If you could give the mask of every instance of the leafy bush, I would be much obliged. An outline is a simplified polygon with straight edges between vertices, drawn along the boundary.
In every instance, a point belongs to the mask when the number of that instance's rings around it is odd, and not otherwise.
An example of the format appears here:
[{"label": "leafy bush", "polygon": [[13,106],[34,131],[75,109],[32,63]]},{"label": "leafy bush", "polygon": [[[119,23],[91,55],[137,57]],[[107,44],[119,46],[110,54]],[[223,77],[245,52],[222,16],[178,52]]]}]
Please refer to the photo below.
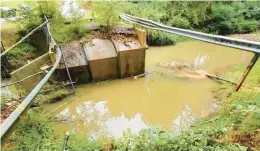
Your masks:
[{"label": "leafy bush", "polygon": [[[170,26],[195,30],[214,33],[223,35],[237,33],[245,33],[254,31],[258,29],[260,24],[259,20],[260,12],[260,3],[254,2],[211,2],[213,1],[205,2],[183,2],[174,1],[170,2],[140,2],[134,3],[130,2],[126,3],[125,7],[124,12],[137,16],[150,19]],[[159,36],[159,34],[154,34],[154,36]]]},{"label": "leafy bush", "polygon": [[240,2],[236,2],[238,3],[233,3],[230,5],[228,5],[224,3],[220,3],[213,5],[212,9],[212,13],[209,26],[210,26],[210,31],[219,34],[223,35],[237,33],[245,33],[254,31],[259,28],[258,27],[260,23],[253,19],[249,20],[247,19],[250,19],[250,15],[248,11],[249,8],[247,8]]},{"label": "leafy bush", "polygon": [[148,33],[148,38],[147,36],[148,44],[149,45],[159,46],[162,45],[169,45],[174,44],[173,36],[170,34],[163,32],[159,31],[149,30]]},{"label": "leafy bush", "polygon": [[52,23],[51,26],[51,31],[53,36],[56,41],[56,42],[60,43],[64,43],[69,42],[73,40],[76,40],[84,36],[85,35],[89,32],[88,28],[85,26],[84,22],[76,22],[74,23],[73,23],[66,25],[62,23],[56,23],[58,24]]},{"label": "leafy bush", "polygon": [[72,35],[73,39],[78,39],[84,36],[88,31],[88,29],[85,25],[81,24],[76,24],[70,27],[70,31]]},{"label": "leafy bush", "polygon": [[46,119],[36,115],[27,115],[19,125],[16,130],[11,136],[9,140],[8,139],[6,143],[13,144],[11,148],[3,148],[6,150],[15,150],[19,151],[30,150],[42,150],[43,148],[47,149],[50,146],[54,145],[59,142],[58,141],[54,141],[53,138],[53,131],[51,123]]},{"label": "leafy bush", "polygon": [[168,33],[160,31],[150,30],[148,30],[148,35],[147,37],[148,45],[155,46],[170,45],[174,44],[178,42],[181,42],[186,41],[191,39],[183,36],[174,35],[169,33]]},{"label": "leafy bush", "polygon": [[0,17],[3,18],[7,18],[8,16],[8,12],[1,9],[0,11],[1,11],[0,13]]},{"label": "leafy bush", "polygon": [[8,57],[13,58],[19,59],[18,58],[25,55],[25,53],[36,53],[36,51],[37,49],[33,46],[27,43],[23,43],[21,44],[17,47],[13,48],[13,50],[8,53]]},{"label": "leafy bush", "polygon": [[25,3],[30,7],[31,10],[27,11],[21,11],[20,15],[21,17],[21,19],[19,21],[20,31],[20,35],[24,36],[25,35],[30,31],[32,30],[41,24],[42,24],[43,20],[42,21],[43,16],[45,16],[49,19],[57,20],[61,20],[62,18],[61,13],[59,9],[60,7],[60,3],[56,1],[36,1],[38,2],[33,1],[29,1]]},{"label": "leafy bush", "polygon": [[237,32],[243,33],[247,33],[251,32],[256,31],[258,27],[260,24],[260,23],[254,20],[245,20],[247,21],[243,21],[243,22],[239,24],[241,29],[242,30],[240,30]]},{"label": "leafy bush", "polygon": [[35,47],[34,46],[27,43],[23,43],[18,46],[12,49],[7,55],[7,57],[11,66],[10,69],[12,71],[21,67],[26,64],[27,64],[28,60],[32,60],[36,58],[38,57],[36,56],[42,55],[37,53],[39,53]]},{"label": "leafy bush", "polygon": [[115,25],[117,22],[118,24],[119,18],[120,7],[120,3],[121,2],[112,0],[110,1],[97,1],[93,2],[93,7],[95,20],[102,24],[109,27]]}]

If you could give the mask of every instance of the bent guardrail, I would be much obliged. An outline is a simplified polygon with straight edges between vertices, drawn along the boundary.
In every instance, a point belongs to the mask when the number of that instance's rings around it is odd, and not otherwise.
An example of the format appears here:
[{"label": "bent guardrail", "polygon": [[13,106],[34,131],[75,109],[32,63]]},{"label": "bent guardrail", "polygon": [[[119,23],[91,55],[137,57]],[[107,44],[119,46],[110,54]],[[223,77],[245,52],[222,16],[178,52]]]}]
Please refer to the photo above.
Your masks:
[{"label": "bent guardrail", "polygon": [[[50,26],[49,23],[46,23],[46,30],[49,42],[53,44],[52,45],[56,46],[56,61],[52,68],[40,82],[29,94],[24,100],[9,116],[1,125],[0,127],[1,131],[1,140],[8,130],[14,123],[23,112],[29,105],[33,100],[37,94],[48,80],[52,74],[58,66],[62,56],[61,54],[61,50],[60,49],[57,45],[51,34],[50,30]],[[46,17],[45,18],[45,22],[47,22],[48,21]]]},{"label": "bent guardrail", "polygon": [[122,19],[133,23],[138,24],[147,28],[163,31],[179,35],[188,37],[206,42],[235,48],[248,51],[251,52],[260,54],[260,43],[252,41],[237,39],[224,36],[214,35],[190,30],[177,28],[164,25],[148,19],[140,18],[127,14],[122,13],[120,16]]},{"label": "bent guardrail", "polygon": [[151,20],[140,18],[127,14],[122,13],[120,16],[122,19],[133,23],[138,24],[147,28],[163,31],[170,33],[188,37],[202,41],[219,45],[221,45],[247,51],[252,52],[255,54],[254,56],[248,65],[244,73],[239,82],[235,87],[235,91],[238,91],[242,85],[242,84],[260,56],[260,43],[258,42],[251,41],[232,38],[224,36],[215,35],[198,32],[185,29],[177,28],[164,25]]}]

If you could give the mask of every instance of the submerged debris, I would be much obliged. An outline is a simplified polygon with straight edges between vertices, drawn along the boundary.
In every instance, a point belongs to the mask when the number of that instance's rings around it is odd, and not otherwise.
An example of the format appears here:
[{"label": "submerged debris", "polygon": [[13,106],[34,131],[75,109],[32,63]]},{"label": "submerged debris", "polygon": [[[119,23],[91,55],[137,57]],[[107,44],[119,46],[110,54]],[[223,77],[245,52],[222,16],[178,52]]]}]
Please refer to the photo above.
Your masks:
[{"label": "submerged debris", "polygon": [[158,63],[157,66],[164,68],[169,69],[173,71],[174,71],[174,77],[183,77],[197,79],[203,79],[207,77],[207,72],[203,70],[197,70],[197,69],[194,65],[187,63],[181,63],[173,61],[174,62],[166,63]]},{"label": "submerged debris", "polygon": [[185,63],[183,64],[178,62],[172,61],[174,62],[166,63],[160,63],[156,64],[160,67],[161,67],[174,70],[180,70],[191,71],[195,69],[195,67],[191,64]]}]

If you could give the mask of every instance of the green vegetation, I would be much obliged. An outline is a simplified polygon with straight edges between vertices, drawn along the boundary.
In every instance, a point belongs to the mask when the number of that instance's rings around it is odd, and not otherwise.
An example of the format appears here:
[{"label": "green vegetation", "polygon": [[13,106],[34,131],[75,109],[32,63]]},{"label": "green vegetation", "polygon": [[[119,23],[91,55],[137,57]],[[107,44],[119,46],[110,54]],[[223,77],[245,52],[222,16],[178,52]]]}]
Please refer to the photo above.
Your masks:
[{"label": "green vegetation", "polygon": [[[100,22],[100,18],[106,23],[103,24],[108,24],[107,22],[112,21],[118,21],[118,14],[122,12],[134,15],[140,17],[147,18],[170,26],[200,31],[208,33],[219,34],[224,35],[238,33],[247,33],[255,31],[259,29],[260,25],[260,2],[215,2],[211,1],[207,2],[195,2],[183,1],[181,2],[177,1],[163,2],[157,1],[149,2],[143,1],[121,2],[111,1],[113,2],[93,2],[94,4],[97,3],[96,9],[94,17],[97,17],[93,20]],[[154,31],[152,32],[148,32],[148,41],[150,45],[161,45],[174,44],[176,41],[180,41],[180,39],[176,40],[175,36],[161,33],[161,32]],[[107,18],[106,14],[109,14],[109,17]],[[108,8],[113,8],[113,12],[111,9]]]},{"label": "green vegetation", "polygon": [[172,34],[160,31],[150,30],[148,30],[148,35],[147,39],[148,45],[154,46],[159,45],[157,46],[166,45],[170,45],[174,44],[178,42],[182,42],[191,39],[186,37],[181,36],[173,35]]},{"label": "green vegetation", "polygon": [[107,26],[109,27],[114,25],[118,23],[119,21],[119,16],[118,18],[120,11],[120,5],[121,3],[117,1],[98,1],[93,3],[93,9],[95,16],[95,21],[96,21],[105,26]]},{"label": "green vegetation", "polygon": [[[158,1],[148,2],[143,1],[139,2],[136,1],[130,2],[106,1],[106,2],[95,1],[91,3],[85,2],[80,2],[79,4],[90,9],[94,19],[94,21],[106,26],[112,26],[119,23],[119,19],[118,15],[122,12],[131,14],[137,16],[150,19],[170,26],[195,30],[210,33],[224,35],[238,33],[247,33],[255,31],[260,28],[260,4],[257,2],[190,2],[180,2],[176,1],[168,2],[162,2]],[[41,18],[44,14],[50,20],[53,27],[53,36],[58,39],[59,42],[66,42],[83,37],[87,30],[84,23],[90,22],[88,21],[82,21],[78,15],[74,15],[72,19],[65,19],[61,14],[60,9],[61,3],[57,1],[43,1],[39,2],[26,2],[32,9],[32,11],[26,12],[21,12],[21,15],[25,17],[20,22],[20,33],[23,35],[40,24],[42,22]],[[183,38],[176,38],[176,36],[156,31],[150,31],[148,34],[148,41],[150,45],[164,45],[173,44],[179,41],[187,40]],[[66,22],[70,22],[65,25]]]},{"label": "green vegetation", "polygon": [[255,16],[260,13],[260,8],[259,4],[255,6],[251,6],[251,4],[249,3],[233,3],[230,5],[224,5],[220,3],[221,4],[217,4],[213,5],[212,10],[212,15],[210,16],[209,31],[224,35],[228,34],[237,33],[246,33],[254,31],[259,28],[260,22],[259,24],[260,19]]},{"label": "green vegetation", "polygon": [[8,53],[7,56],[8,60],[11,66],[6,68],[10,69],[10,72],[15,70],[19,68],[28,63],[28,61],[33,60],[39,56],[43,54],[42,53],[37,51],[37,49],[32,45],[27,43],[23,43],[18,46],[14,48],[13,49],[13,50]]},{"label": "green vegetation", "polygon": [[[252,87],[253,88],[260,88],[260,61],[259,58],[255,65],[253,69],[251,71],[249,75],[244,82],[244,84]],[[223,77],[232,77],[233,79],[233,81],[239,81],[241,77],[241,74],[242,76],[245,69],[246,69],[246,65],[241,65],[239,66],[238,66],[232,69],[231,71],[222,73],[220,75]]]},{"label": "green vegetation", "polygon": [[87,27],[85,26],[85,22],[83,21],[79,22],[81,23],[77,22],[76,22],[66,25],[62,23],[56,24],[57,23],[52,23],[51,30],[52,34],[55,39],[56,42],[59,43],[63,43],[70,42],[70,41],[79,39],[85,36],[89,31]]},{"label": "green vegetation", "polygon": [[67,88],[66,87],[64,83],[61,83],[55,82],[55,84],[53,84],[45,85],[44,89],[38,94],[34,102],[34,105],[38,106],[42,104],[49,103],[55,103],[55,102],[60,100],[74,93],[72,92]]},{"label": "green vegetation", "polygon": [[19,34],[22,36],[26,35],[29,32],[41,24],[42,24],[43,21],[42,20],[43,16],[45,16],[49,19],[56,20],[61,20],[62,18],[61,14],[59,10],[60,4],[58,1],[36,1],[38,2],[32,1],[28,1],[24,3],[29,6],[32,9],[29,11],[22,11],[20,12],[20,16],[24,16],[20,19],[18,23],[19,25]]},{"label": "green vegetation", "polygon": [[[63,138],[62,136],[58,136],[54,134],[53,123],[51,122],[47,119],[34,113],[30,113],[32,114],[26,116],[23,120],[23,121],[27,121],[21,123],[15,132],[7,142],[2,146],[4,150],[14,150],[18,151],[31,150],[62,150],[63,148]],[[70,135],[68,150],[101,150],[102,147],[101,142],[82,139],[79,137],[75,135]]]}]

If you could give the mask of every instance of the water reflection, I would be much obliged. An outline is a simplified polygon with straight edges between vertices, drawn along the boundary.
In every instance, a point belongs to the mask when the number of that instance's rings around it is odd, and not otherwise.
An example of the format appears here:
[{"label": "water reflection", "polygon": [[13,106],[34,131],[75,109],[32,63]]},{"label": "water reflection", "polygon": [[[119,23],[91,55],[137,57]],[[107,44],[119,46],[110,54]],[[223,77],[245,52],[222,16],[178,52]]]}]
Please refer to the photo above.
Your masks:
[{"label": "water reflection", "polygon": [[194,122],[195,118],[194,113],[193,115],[192,110],[189,105],[185,105],[184,109],[181,114],[182,115],[180,115],[175,119],[173,121],[173,130],[177,132],[179,132],[185,130],[190,127],[193,122]]},{"label": "water reflection", "polygon": [[[123,132],[129,130],[133,133],[137,133],[142,129],[147,127],[146,123],[143,121],[142,116],[140,113],[136,113],[132,118],[127,118],[123,112],[120,116],[113,116],[109,110],[107,106],[108,101],[102,101],[95,103],[92,101],[82,102],[79,106],[76,107],[76,113],[74,116],[73,114],[69,108],[66,108],[57,115],[56,117],[60,119],[61,120],[66,120],[66,122],[70,123],[75,126],[73,126],[72,130],[76,128],[81,128],[82,131],[86,131],[87,131],[87,135],[93,138],[102,137],[104,136],[118,138],[122,136],[123,136]],[[79,123],[80,120],[83,124],[83,130],[81,126],[74,123]]]},{"label": "water reflection", "polygon": [[105,123],[106,123],[106,127],[109,132],[116,138],[120,137],[122,136],[124,131],[129,130],[133,133],[137,134],[141,129],[146,128],[147,128],[147,126],[144,122],[140,113],[137,113],[134,117],[130,119],[126,118],[124,114],[118,117],[112,117],[108,119]]},{"label": "water reflection", "polygon": [[194,64],[197,69],[201,68],[209,58],[207,55],[201,55],[199,54],[194,60]]},{"label": "water reflection", "polygon": [[[108,101],[100,101],[95,103],[94,101],[86,101],[77,106],[75,114],[72,113],[73,109],[67,108],[63,110],[55,117],[70,124],[71,126],[70,130],[73,131],[77,129],[82,132],[86,135],[92,138],[109,137],[119,138],[122,137],[125,131],[130,131],[135,134],[138,134],[142,129],[150,127],[148,126],[150,125],[145,122],[141,113],[137,113],[129,119],[123,112],[118,116],[112,115],[107,105]],[[185,130],[193,123],[195,119],[195,115],[192,110],[192,109],[189,105],[185,105],[183,110],[180,115],[175,118],[172,122],[172,127],[173,131],[178,132]]]}]

